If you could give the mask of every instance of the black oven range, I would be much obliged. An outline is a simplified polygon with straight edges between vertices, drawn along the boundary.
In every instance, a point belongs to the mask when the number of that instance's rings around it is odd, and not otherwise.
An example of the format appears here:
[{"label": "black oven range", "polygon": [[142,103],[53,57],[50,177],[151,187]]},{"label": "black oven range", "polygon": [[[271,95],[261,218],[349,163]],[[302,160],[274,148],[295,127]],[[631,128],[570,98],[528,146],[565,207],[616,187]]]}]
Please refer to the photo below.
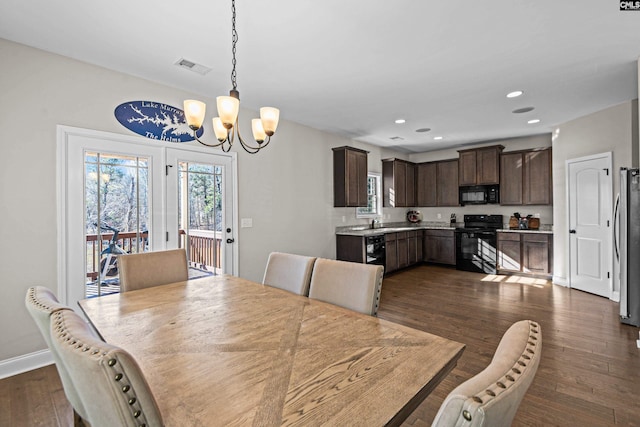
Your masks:
[{"label": "black oven range", "polygon": [[496,274],[497,258],[497,230],[503,228],[503,215],[464,215],[464,227],[455,229],[456,241],[456,268],[459,270],[486,273],[487,274]]}]

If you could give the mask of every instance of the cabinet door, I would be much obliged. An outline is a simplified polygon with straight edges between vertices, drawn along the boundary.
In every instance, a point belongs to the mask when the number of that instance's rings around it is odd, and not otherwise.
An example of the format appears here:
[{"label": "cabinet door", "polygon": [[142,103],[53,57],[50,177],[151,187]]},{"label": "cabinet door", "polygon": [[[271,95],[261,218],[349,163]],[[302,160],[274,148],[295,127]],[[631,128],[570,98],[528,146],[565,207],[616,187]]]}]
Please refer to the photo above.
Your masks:
[{"label": "cabinet door", "polygon": [[522,271],[521,260],[521,248],[520,235],[516,233],[498,233],[498,269],[518,272]]},{"label": "cabinet door", "polygon": [[451,265],[455,265],[455,236],[453,231],[430,231],[428,230],[424,232],[424,249],[424,261]]},{"label": "cabinet door", "polygon": [[438,250],[438,243],[437,239],[427,233],[426,232],[423,240],[423,244],[424,262],[437,262]]},{"label": "cabinet door", "polygon": [[441,161],[437,163],[437,206],[458,206],[458,160],[449,160],[447,161]]},{"label": "cabinet door", "polygon": [[432,207],[437,206],[437,163],[433,162],[428,163],[422,163],[417,166],[417,206],[426,207]]},{"label": "cabinet door", "polygon": [[334,207],[354,207],[367,206],[367,152],[349,147],[339,147],[333,149],[334,153]]},{"label": "cabinet door", "polygon": [[423,245],[424,235],[423,230],[419,230],[418,232],[417,230],[416,243],[416,262],[422,262],[423,258]]},{"label": "cabinet door", "polygon": [[408,241],[407,237],[406,232],[401,232],[396,234],[398,235],[397,242],[397,250],[398,268],[403,268],[409,266],[408,255]]},{"label": "cabinet door", "polygon": [[395,233],[385,234],[385,272],[389,273],[398,269],[397,246],[397,242],[396,238]]},{"label": "cabinet door", "polygon": [[500,185],[500,205],[522,205],[523,199],[523,168],[524,164],[523,153],[509,153],[501,155],[501,165],[500,172],[501,176]]},{"label": "cabinet door", "polygon": [[352,262],[365,263],[366,261],[364,237],[358,236],[336,235],[336,259],[346,261]]},{"label": "cabinet door", "polygon": [[399,161],[394,161],[394,177],[395,191],[396,207],[407,207],[406,192],[406,184],[407,164]]},{"label": "cabinet door", "polygon": [[455,248],[455,237],[452,232],[450,237],[440,236],[437,238],[439,242],[438,248],[440,253],[439,258],[439,262],[445,264],[452,265],[456,265]]},{"label": "cabinet door", "polygon": [[477,154],[475,150],[473,151],[465,151],[459,153],[459,185],[463,186],[466,185],[476,185],[477,165]]},{"label": "cabinet door", "polygon": [[413,265],[417,263],[418,262],[417,255],[417,236],[413,235],[415,236],[408,237],[407,241],[408,251],[408,265]]},{"label": "cabinet door", "polygon": [[524,153],[524,180],[523,203],[527,205],[549,205],[552,203],[551,170],[551,149],[532,151]]},{"label": "cabinet door", "polygon": [[415,185],[416,178],[415,177],[416,171],[415,164],[411,163],[406,163],[406,174],[405,185],[406,195],[405,206],[409,207],[416,206],[416,202],[415,197],[416,194]]},{"label": "cabinet door", "polygon": [[359,153],[356,157],[357,179],[358,186],[356,199],[355,202],[357,207],[365,207],[368,205],[367,186],[368,174],[367,155],[364,153]]},{"label": "cabinet door", "polygon": [[477,150],[477,160],[476,164],[477,174],[477,179],[476,181],[478,185],[485,185],[500,184],[500,158],[499,156],[501,149],[494,147],[490,148]]},{"label": "cabinet door", "polygon": [[525,272],[545,274],[550,274],[549,241],[548,235],[524,234],[522,237],[522,271]]}]

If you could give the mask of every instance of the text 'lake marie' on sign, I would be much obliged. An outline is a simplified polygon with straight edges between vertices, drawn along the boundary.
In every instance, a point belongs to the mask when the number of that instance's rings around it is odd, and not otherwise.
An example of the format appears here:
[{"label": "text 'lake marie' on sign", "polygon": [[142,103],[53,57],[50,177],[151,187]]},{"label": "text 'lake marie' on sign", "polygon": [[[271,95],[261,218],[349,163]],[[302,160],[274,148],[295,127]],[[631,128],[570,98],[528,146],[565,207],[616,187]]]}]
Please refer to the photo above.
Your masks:
[{"label": "text 'lake marie' on sign", "polygon": [[[131,101],[120,104],[116,107],[114,113],[116,118],[123,126],[139,135],[152,139],[179,143],[193,141],[193,132],[186,123],[183,110],[160,102],[144,101]],[[203,127],[197,131],[198,138],[202,136]]]}]

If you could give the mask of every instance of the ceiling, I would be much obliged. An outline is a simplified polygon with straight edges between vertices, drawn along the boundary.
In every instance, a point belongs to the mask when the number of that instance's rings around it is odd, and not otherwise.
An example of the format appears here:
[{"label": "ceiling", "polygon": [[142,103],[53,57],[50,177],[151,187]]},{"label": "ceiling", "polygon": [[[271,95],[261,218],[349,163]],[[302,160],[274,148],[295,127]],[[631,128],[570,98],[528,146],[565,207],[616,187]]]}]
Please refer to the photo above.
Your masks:
[{"label": "ceiling", "polygon": [[[281,118],[364,142],[408,152],[423,152],[482,141],[552,132],[556,125],[638,97],[637,59],[640,55],[640,12],[619,11],[619,2],[598,0],[569,1],[547,0],[436,1],[306,0],[237,0],[237,80],[243,108],[256,110],[264,104],[281,108]],[[231,87],[231,1],[184,0],[177,2],[143,0],[94,2],[83,0],[2,0],[0,7],[0,37],[210,97],[226,94]],[[203,76],[174,65],[181,57],[213,69]],[[507,99],[506,93],[515,90],[525,91],[521,97]],[[535,110],[517,115],[511,111],[530,106]],[[395,119],[406,119],[406,124],[394,124]],[[527,124],[530,119],[540,119],[538,124]],[[422,127],[431,131],[414,132]]]}]

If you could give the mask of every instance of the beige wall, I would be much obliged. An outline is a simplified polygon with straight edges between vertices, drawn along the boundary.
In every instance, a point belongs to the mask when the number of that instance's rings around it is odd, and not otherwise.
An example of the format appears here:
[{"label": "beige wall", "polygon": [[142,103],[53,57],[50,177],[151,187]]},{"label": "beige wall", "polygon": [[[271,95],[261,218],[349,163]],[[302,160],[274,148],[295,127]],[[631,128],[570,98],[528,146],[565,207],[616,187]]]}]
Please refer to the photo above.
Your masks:
[{"label": "beige wall", "polygon": [[[214,100],[0,39],[0,118],[0,157],[4,165],[0,170],[0,242],[0,270],[3,281],[0,303],[0,362],[46,348],[36,327],[29,317],[23,303],[27,288],[34,285],[44,285],[57,292],[56,141],[56,125],[64,125],[130,135],[114,118],[114,108],[127,100],[150,100],[180,107],[184,98],[196,97],[214,106]],[[275,138],[265,152],[251,156],[240,150],[238,154],[239,200],[239,218],[253,218],[253,228],[239,229],[239,275],[260,282],[269,251],[278,250],[335,258],[335,229],[337,225],[356,224],[367,220],[355,220],[355,209],[333,209],[331,147],[353,145],[370,151],[369,162],[371,169],[381,172],[380,159],[399,154],[325,133],[287,121],[287,112],[282,110],[282,120]],[[384,212],[388,221],[404,218],[405,209],[389,209]],[[255,113],[241,111],[241,118],[247,122]]]},{"label": "beige wall", "polygon": [[618,172],[621,167],[631,167],[637,165],[637,157],[632,156],[633,147],[637,145],[637,132],[633,132],[637,125],[637,99],[574,120],[559,126],[554,133],[553,142],[554,210],[553,214],[554,230],[554,280],[559,283],[568,283],[569,236],[568,231],[566,180],[566,160],[607,152],[613,152],[613,177],[612,206],[619,189],[619,179]]}]

